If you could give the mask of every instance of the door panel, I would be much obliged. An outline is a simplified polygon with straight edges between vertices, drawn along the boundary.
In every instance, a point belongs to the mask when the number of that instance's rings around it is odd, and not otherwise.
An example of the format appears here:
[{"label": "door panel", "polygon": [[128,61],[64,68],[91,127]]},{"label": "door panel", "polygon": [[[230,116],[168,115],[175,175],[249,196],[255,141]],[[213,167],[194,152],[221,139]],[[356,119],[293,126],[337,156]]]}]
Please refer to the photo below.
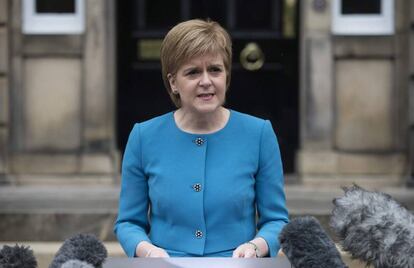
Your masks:
[{"label": "door panel", "polygon": [[[297,12],[298,4],[289,10],[287,3],[296,3],[291,0],[262,0],[258,1],[244,0],[136,0],[118,1],[118,78],[117,113],[118,147],[123,150],[133,123],[145,120],[175,109],[163,85],[159,60],[159,46],[165,34],[178,22],[193,18],[210,18],[218,22],[229,31],[233,41],[233,69],[231,85],[227,96],[226,107],[271,120],[279,140],[285,171],[289,173],[295,172],[294,159],[298,144],[298,51],[297,26],[297,16],[285,16]],[[287,28],[295,30],[288,37],[283,30]]]}]

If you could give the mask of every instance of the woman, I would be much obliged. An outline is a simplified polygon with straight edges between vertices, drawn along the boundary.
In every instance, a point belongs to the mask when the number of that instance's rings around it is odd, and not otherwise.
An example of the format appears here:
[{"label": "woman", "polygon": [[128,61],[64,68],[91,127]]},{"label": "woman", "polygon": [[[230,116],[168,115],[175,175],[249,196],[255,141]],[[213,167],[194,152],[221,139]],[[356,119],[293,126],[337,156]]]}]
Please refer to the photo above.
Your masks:
[{"label": "woman", "polygon": [[[269,121],[230,110],[223,107],[230,79],[232,53],[230,36],[218,23],[210,21],[190,20],[177,25],[166,35],[161,48],[162,75],[169,95],[178,109],[174,111],[134,126],[127,144],[123,161],[119,213],[114,230],[127,255],[131,257],[208,256],[259,257],[276,256],[279,249],[278,234],[288,219],[283,188],[283,172],[277,140]],[[258,216],[256,223],[256,207]]]}]

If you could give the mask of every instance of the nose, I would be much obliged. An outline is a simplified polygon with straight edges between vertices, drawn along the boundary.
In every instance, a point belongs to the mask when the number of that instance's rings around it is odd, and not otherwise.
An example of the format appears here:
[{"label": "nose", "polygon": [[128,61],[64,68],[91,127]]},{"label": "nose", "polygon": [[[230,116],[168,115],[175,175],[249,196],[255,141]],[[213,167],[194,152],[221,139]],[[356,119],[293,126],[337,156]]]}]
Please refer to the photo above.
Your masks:
[{"label": "nose", "polygon": [[208,72],[206,71],[205,70],[202,74],[201,79],[200,77],[199,85],[202,87],[208,88],[211,84],[211,79]]}]

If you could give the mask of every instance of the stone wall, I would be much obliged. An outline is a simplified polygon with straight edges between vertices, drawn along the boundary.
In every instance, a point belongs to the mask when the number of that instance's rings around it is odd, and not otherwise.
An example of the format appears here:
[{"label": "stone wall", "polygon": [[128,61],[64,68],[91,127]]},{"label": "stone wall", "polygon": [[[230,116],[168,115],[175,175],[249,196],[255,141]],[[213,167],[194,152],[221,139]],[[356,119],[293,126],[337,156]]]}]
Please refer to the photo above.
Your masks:
[{"label": "stone wall", "polygon": [[[0,175],[0,180],[12,183],[52,182],[73,181],[80,178],[95,182],[107,181],[113,182],[118,173],[119,158],[115,142],[115,67],[114,0],[86,0],[86,32],[79,35],[28,35],[21,32],[21,1],[0,0]],[[390,36],[336,36],[331,33],[332,16],[331,11],[332,0],[300,1],[301,64],[300,71],[300,149],[297,155],[297,170],[305,184],[343,184],[364,180],[368,183],[390,185],[401,184],[408,168],[407,162],[408,148],[407,124],[413,101],[409,101],[409,22],[411,1],[403,0],[395,1],[395,34]]]},{"label": "stone wall", "polygon": [[332,45],[330,33],[330,27],[331,15],[329,11],[330,5],[330,1],[319,9],[315,9],[313,5],[314,1],[302,1],[300,6],[301,24],[300,26],[301,30],[300,42],[301,46],[300,83],[300,128],[301,150],[323,149],[328,150],[332,147],[331,139],[332,135],[333,106],[332,105],[333,94],[332,87],[334,72],[333,73]]},{"label": "stone wall", "polygon": [[331,34],[332,14],[331,9],[332,1],[301,1],[302,21],[301,80],[301,149],[298,155],[298,171],[305,184],[332,185],[348,184],[353,182],[378,186],[383,185],[398,185],[403,184],[407,170],[407,126],[408,108],[406,100],[408,95],[408,58],[409,0],[395,1],[395,34],[388,36],[340,36]]},{"label": "stone wall", "polygon": [[7,0],[0,0],[0,181],[4,178],[8,170],[7,155],[8,148],[9,126],[9,56],[9,34],[8,11],[9,5]]},{"label": "stone wall", "polygon": [[118,172],[118,158],[115,146],[114,98],[115,94],[114,78],[115,74],[114,45],[116,41],[113,28],[115,22],[113,1],[89,0],[85,1],[85,32],[81,34],[50,34],[46,35],[24,34],[21,30],[22,23],[21,16],[23,1],[12,1],[9,11],[13,18],[10,36],[12,37],[11,62],[13,76],[9,83],[13,88],[11,99],[12,105],[10,131],[14,134],[10,137],[8,182],[13,184],[63,182],[82,177],[87,181],[112,183]]},{"label": "stone wall", "polygon": [[409,56],[410,62],[409,71],[410,69],[410,75],[409,96],[408,100],[409,106],[409,113],[408,124],[410,128],[410,134],[409,138],[410,144],[409,148],[410,154],[410,162],[409,160],[410,165],[409,182],[408,181],[409,186],[414,187],[414,2],[410,2],[410,34],[409,38],[410,50]]}]

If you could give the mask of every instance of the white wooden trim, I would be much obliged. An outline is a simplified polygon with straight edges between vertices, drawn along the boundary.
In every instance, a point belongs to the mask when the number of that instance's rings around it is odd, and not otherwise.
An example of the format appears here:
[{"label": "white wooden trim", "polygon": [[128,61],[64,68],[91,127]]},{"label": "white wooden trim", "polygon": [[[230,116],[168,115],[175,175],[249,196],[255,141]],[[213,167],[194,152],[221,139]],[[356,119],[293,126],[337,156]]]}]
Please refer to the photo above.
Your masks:
[{"label": "white wooden trim", "polygon": [[341,6],[341,0],[333,0],[332,5],[332,15],[333,19],[332,28],[332,33],[338,35],[391,35],[395,33],[394,26],[394,0],[381,0],[381,14],[375,15],[371,14],[363,15],[357,15],[341,14],[340,10]]},{"label": "white wooden trim", "polygon": [[84,32],[85,26],[85,5],[84,0],[75,0],[75,7],[76,9],[74,14],[64,14],[44,13],[40,14],[35,11],[35,0],[23,0],[22,14],[23,20],[23,25],[22,29],[24,34],[80,34]]}]

